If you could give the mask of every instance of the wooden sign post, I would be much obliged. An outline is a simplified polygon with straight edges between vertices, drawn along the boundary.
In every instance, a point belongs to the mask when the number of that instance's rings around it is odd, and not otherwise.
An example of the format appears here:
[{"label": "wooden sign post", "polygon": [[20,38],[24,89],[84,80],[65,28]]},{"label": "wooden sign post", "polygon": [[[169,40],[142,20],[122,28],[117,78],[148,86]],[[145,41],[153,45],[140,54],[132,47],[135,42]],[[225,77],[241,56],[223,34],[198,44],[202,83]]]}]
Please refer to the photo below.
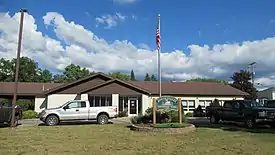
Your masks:
[{"label": "wooden sign post", "polygon": [[153,124],[156,124],[156,113],[157,109],[156,106],[157,108],[156,104],[156,100],[157,99],[153,98]]},{"label": "wooden sign post", "polygon": [[178,113],[179,119],[179,123],[182,123],[182,102],[180,98],[178,100]]}]

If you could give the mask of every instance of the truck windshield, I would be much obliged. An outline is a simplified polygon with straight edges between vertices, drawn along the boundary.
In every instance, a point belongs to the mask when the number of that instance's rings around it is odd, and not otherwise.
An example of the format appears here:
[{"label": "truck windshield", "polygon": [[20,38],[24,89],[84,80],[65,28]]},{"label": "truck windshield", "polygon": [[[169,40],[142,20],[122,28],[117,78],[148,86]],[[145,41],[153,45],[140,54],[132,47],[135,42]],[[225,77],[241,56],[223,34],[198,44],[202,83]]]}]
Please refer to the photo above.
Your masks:
[{"label": "truck windshield", "polygon": [[252,107],[261,107],[264,105],[260,103],[253,100],[252,101],[246,100],[248,101],[244,101],[245,106]]},{"label": "truck windshield", "polygon": [[67,102],[57,108],[62,108],[62,107],[70,102],[71,101],[67,101]]}]

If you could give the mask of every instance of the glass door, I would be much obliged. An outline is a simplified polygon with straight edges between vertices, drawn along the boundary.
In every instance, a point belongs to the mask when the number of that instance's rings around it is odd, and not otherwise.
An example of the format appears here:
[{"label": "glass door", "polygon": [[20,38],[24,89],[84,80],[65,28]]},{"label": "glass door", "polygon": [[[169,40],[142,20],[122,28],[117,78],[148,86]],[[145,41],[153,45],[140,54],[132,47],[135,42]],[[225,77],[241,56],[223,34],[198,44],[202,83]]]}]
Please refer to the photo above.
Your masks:
[{"label": "glass door", "polygon": [[129,110],[128,109],[129,114],[128,112],[129,116],[134,116],[138,115],[138,99],[136,98],[129,98],[129,102],[128,106]]}]

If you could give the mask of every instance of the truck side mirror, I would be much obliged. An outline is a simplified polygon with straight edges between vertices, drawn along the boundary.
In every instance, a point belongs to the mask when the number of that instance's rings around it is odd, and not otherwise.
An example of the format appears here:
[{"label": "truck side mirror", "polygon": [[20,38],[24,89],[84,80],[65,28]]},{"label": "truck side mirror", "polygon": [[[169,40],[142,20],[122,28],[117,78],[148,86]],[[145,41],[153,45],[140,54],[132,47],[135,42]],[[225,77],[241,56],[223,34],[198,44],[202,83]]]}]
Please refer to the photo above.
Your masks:
[{"label": "truck side mirror", "polygon": [[64,110],[69,109],[69,107],[67,105],[63,107]]}]

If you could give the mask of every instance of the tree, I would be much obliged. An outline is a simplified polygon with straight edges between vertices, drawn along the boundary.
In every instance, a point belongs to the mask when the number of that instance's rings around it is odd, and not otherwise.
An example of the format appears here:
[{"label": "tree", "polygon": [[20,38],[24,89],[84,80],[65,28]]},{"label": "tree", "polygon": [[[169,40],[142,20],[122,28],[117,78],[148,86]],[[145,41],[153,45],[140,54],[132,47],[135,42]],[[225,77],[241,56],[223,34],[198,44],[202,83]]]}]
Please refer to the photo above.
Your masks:
[{"label": "tree", "polygon": [[250,72],[242,70],[238,71],[240,72],[235,72],[231,78],[233,80],[233,84],[232,82],[231,86],[237,89],[241,90],[250,94],[251,95],[246,96],[246,99],[256,99],[257,97],[256,93],[256,89],[250,81],[252,76],[252,74]]},{"label": "tree", "polygon": [[13,81],[11,77],[9,77],[13,74],[12,67],[12,63],[10,61],[3,58],[1,58],[0,61],[0,81],[4,81],[9,82]]},{"label": "tree", "polygon": [[132,81],[136,81],[135,75],[133,70],[131,70],[130,80]]},{"label": "tree", "polygon": [[[21,82],[39,82],[40,78],[39,78],[41,70],[38,66],[38,63],[31,59],[27,57],[21,57],[20,60],[20,64],[18,81]],[[1,60],[0,58],[0,80],[3,81],[9,82],[13,82],[15,78],[16,64],[16,60],[15,58],[11,60],[6,60],[2,58]]]},{"label": "tree", "polygon": [[88,69],[84,68],[82,68],[78,65],[71,64],[66,67],[64,73],[63,71],[64,78],[66,82],[72,82],[88,76],[90,75],[90,73]]},{"label": "tree", "polygon": [[60,74],[55,74],[57,75],[54,75],[53,79],[54,83],[65,83],[66,81],[64,75]]},{"label": "tree", "polygon": [[157,81],[157,80],[154,74],[152,74],[150,80],[153,81]]},{"label": "tree", "polygon": [[38,81],[42,82],[46,82],[44,83],[51,82],[53,81],[53,76],[51,72],[48,70],[47,69],[43,70],[40,74],[40,80]]},{"label": "tree", "polygon": [[147,72],[144,80],[145,81],[150,81],[151,79],[148,73]]},{"label": "tree", "polygon": [[126,74],[123,74],[119,72],[114,72],[110,74],[111,77],[122,80],[127,81],[131,80],[130,79],[130,76]]},{"label": "tree", "polygon": [[209,78],[193,78],[195,79],[186,80],[186,82],[212,82],[223,83],[226,81],[217,79]]}]

